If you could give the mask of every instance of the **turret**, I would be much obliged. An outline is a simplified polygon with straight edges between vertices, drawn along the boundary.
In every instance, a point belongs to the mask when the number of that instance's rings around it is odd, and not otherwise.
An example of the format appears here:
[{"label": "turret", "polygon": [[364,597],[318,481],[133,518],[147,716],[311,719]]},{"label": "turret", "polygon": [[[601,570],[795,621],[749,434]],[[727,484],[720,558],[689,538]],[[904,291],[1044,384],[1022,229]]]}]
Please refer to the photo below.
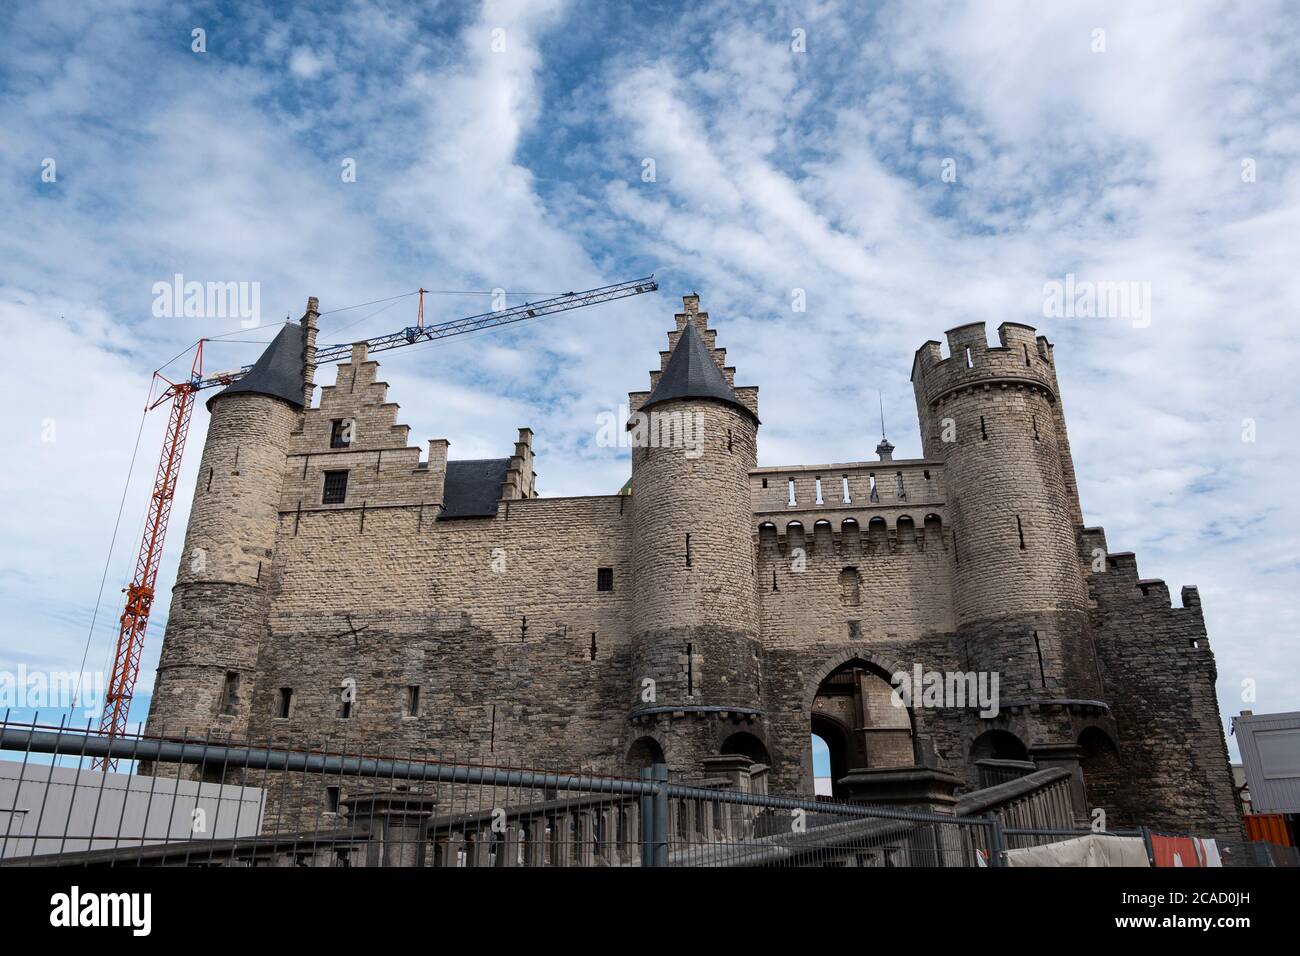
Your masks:
[{"label": "turret", "polygon": [[917,351],[912,374],[926,458],[944,463],[955,557],[954,600],[957,623],[974,669],[999,671],[1003,700],[1098,698],[1101,692],[1088,622],[1088,595],[1076,541],[1081,515],[1050,343],[1031,327],[1011,322],[998,326],[999,345],[989,347],[982,322],[948,331],[949,358],[942,358],[939,342],[928,342]]},{"label": "turret", "polygon": [[631,667],[631,739],[653,736],[672,768],[698,771],[700,757],[719,751],[727,737],[741,729],[761,736],[762,658],[759,644],[749,474],[756,463],[757,389],[735,389],[734,370],[726,367],[697,296],[684,296],[685,311],[676,315],[676,331],[669,333],[670,349],[661,354],[661,369],[651,375],[652,391],[630,394],[635,607]]},{"label": "turret", "polygon": [[247,374],[212,397],[206,404],[211,414],[168,620],[148,721],[149,733],[245,736],[248,732],[258,655],[269,628],[268,616],[283,477],[290,434],[299,428],[304,402],[309,402],[311,385],[306,372],[312,366],[317,305],[313,297],[300,324],[286,324]]}]

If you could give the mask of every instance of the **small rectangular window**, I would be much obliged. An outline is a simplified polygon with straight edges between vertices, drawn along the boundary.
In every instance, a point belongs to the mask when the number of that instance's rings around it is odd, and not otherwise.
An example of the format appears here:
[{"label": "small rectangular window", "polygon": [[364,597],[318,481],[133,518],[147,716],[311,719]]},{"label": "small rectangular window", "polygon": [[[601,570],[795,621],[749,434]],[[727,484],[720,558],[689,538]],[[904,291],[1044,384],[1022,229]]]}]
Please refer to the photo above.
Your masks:
[{"label": "small rectangular window", "polygon": [[327,786],[325,789],[325,806],[326,812],[335,813],[339,812],[340,798],[340,786]]},{"label": "small rectangular window", "polygon": [[281,719],[288,718],[291,713],[293,691],[292,688],[280,688],[278,698],[276,717]]},{"label": "small rectangular window", "polygon": [[224,716],[235,716],[238,710],[239,674],[233,671],[227,671],[221,697],[219,713]]},{"label": "small rectangular window", "polygon": [[405,716],[410,718],[419,717],[420,695],[420,687],[416,685],[407,686],[406,695]]},{"label": "small rectangular window", "polygon": [[332,420],[330,443],[330,448],[346,448],[351,444],[352,432],[352,419],[347,419]]},{"label": "small rectangular window", "polygon": [[348,478],[348,470],[326,471],[324,475],[324,486],[322,503],[343,503],[346,498],[346,494]]},{"label": "small rectangular window", "polygon": [[613,591],[613,568],[604,567],[597,570],[597,590],[603,592]]}]

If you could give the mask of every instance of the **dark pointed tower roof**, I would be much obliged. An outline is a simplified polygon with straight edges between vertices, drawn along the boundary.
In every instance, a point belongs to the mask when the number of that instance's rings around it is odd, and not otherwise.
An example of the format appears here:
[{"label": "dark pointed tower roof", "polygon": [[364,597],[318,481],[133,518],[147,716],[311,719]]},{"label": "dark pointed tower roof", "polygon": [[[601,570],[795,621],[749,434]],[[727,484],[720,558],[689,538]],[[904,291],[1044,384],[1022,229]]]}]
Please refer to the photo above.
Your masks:
[{"label": "dark pointed tower roof", "polygon": [[739,400],[734,390],[729,384],[697,329],[694,321],[688,319],[665,368],[650,396],[641,406],[643,410],[660,403],[676,399],[710,399],[730,404],[753,415]]},{"label": "dark pointed tower roof", "polygon": [[209,409],[216,398],[229,394],[244,393],[260,394],[283,399],[298,408],[302,408],[305,388],[304,326],[288,321],[246,375],[212,396],[207,403]]}]

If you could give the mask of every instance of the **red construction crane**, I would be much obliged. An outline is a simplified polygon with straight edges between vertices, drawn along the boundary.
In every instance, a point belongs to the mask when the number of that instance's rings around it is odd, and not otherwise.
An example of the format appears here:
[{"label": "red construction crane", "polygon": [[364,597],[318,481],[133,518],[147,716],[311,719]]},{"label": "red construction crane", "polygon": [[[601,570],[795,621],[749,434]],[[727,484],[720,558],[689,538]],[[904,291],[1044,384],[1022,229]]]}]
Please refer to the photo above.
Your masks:
[{"label": "red construction crane", "polygon": [[[110,738],[124,735],[139,668],[170,513],[196,395],[202,389],[235,381],[252,367],[247,366],[234,373],[222,373],[204,379],[202,368],[203,348],[207,339],[198,341],[188,381],[173,382],[157,371],[153,381],[165,383],[157,399],[151,387],[148,411],[170,400],[170,413],[132,583],[125,589],[126,597],[99,730]],[[396,332],[366,340],[371,353],[524,321],[658,290],[654,275],[636,280],[559,296],[429,326],[423,325],[424,288],[420,288],[417,324]],[[316,366],[341,361],[350,355],[351,343],[318,347],[314,356]],[[97,758],[91,766],[110,771],[116,768],[116,758]]]}]

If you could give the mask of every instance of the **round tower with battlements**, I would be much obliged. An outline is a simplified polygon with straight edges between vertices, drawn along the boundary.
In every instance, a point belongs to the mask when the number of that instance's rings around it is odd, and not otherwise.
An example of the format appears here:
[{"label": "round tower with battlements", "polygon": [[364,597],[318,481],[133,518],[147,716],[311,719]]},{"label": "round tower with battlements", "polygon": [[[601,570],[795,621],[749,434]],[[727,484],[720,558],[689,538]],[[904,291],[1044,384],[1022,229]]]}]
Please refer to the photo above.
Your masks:
[{"label": "round tower with battlements", "polygon": [[954,558],[954,607],[959,640],[971,670],[999,673],[1002,718],[1033,752],[1072,747],[1076,736],[1069,715],[1082,709],[1096,716],[1101,692],[1099,669],[1090,631],[1088,593],[1078,542],[1082,519],[1051,346],[1029,326],[1006,322],[998,327],[999,345],[989,347],[982,322],[948,331],[949,357],[943,358],[938,341],[928,342],[916,352],[912,375],[926,459],[944,463]]},{"label": "round tower with battlements", "polygon": [[763,739],[762,652],[759,644],[749,473],[756,463],[757,389],[735,389],[734,378],[695,295],[684,296],[685,312],[677,314],[669,351],[661,354],[661,370],[652,374],[652,391],[631,394],[633,544],[635,604],[631,664],[630,744],[652,737],[674,771],[699,772],[701,758],[720,752],[736,733]]},{"label": "round tower with battlements", "polygon": [[302,407],[311,401],[311,369],[317,307],[313,297],[301,324],[287,323],[247,374],[215,395],[206,403],[211,413],[146,727],[151,734],[247,736],[259,652],[269,628],[268,618],[283,477],[290,434],[300,426]]}]

